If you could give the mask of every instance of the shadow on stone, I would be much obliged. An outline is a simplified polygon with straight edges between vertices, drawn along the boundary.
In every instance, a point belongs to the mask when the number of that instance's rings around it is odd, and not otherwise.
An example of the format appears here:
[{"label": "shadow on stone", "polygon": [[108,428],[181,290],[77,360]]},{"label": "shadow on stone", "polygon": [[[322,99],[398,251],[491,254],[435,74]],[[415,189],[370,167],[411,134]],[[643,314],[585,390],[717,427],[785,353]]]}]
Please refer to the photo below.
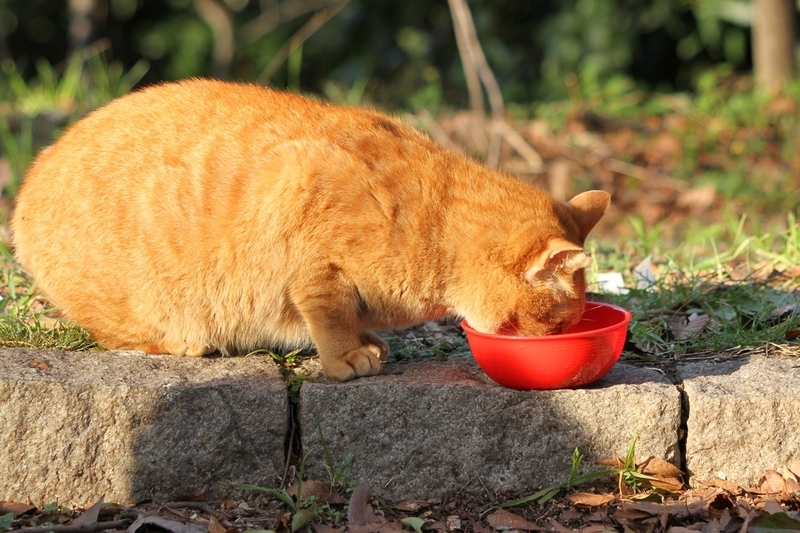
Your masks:
[{"label": "shadow on stone", "polygon": [[260,483],[274,486],[282,471],[287,410],[286,388],[270,358],[179,358],[171,356],[149,356],[136,352],[92,352],[76,353],[42,350],[1,350],[0,355],[0,417],[4,422],[4,431],[0,433],[0,496],[16,501],[92,503],[105,494],[106,500],[126,504],[152,498],[166,500],[205,488],[207,498],[232,494],[231,483]]},{"label": "shadow on stone", "polygon": [[331,467],[340,467],[353,458],[352,480],[370,482],[375,494],[388,500],[440,496],[447,491],[494,492],[518,492],[562,482],[569,474],[572,453],[576,445],[586,457],[586,469],[596,469],[594,461],[623,455],[631,441],[637,437],[637,454],[644,457],[651,455],[677,463],[681,404],[678,390],[657,372],[618,364],[606,378],[589,388],[573,390],[517,392],[492,383],[470,358],[441,363],[426,362],[403,365],[387,365],[379,376],[338,384],[306,382],[301,390],[300,413],[307,473],[310,478],[327,479],[321,435],[330,454]]}]

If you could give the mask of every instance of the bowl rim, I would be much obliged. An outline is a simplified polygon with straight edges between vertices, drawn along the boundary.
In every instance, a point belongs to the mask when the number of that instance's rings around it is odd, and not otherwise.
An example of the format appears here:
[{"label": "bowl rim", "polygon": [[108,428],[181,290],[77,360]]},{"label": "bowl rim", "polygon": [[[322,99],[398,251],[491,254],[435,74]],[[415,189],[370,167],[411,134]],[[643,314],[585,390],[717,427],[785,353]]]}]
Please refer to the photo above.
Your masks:
[{"label": "bowl rim", "polygon": [[633,317],[631,311],[616,305],[603,302],[586,302],[586,306],[601,307],[609,308],[620,312],[624,315],[624,319],[611,325],[597,329],[574,333],[565,333],[553,335],[541,336],[532,336],[504,335],[485,333],[476,330],[469,325],[466,319],[462,319],[460,324],[466,333],[482,337],[493,339],[514,340],[518,341],[543,340],[566,340],[584,338],[608,332],[618,328],[622,325],[627,325]]}]

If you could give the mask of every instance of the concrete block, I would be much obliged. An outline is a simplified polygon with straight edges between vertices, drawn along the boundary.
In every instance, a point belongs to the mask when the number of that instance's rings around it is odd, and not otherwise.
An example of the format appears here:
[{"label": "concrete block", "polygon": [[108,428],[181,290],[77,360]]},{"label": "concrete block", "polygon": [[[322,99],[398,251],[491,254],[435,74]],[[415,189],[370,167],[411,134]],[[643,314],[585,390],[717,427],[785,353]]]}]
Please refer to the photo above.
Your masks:
[{"label": "concrete block", "polygon": [[139,352],[89,352],[75,353],[48,350],[0,349],[0,500],[92,503],[105,494],[106,500],[125,504],[150,499],[167,499],[206,487],[206,496],[212,498],[232,492],[229,483],[258,483],[275,486],[282,472],[287,419],[287,391],[276,365],[267,357],[201,358],[166,356],[149,356]]},{"label": "concrete block", "polygon": [[709,362],[679,364],[678,374],[683,384],[689,407],[687,424],[686,465],[693,480],[725,479],[744,486],[754,487],[767,469],[778,470],[800,458],[800,359],[755,356],[721,363]]},{"label": "concrete block", "polygon": [[471,358],[440,362],[385,365],[380,375],[341,384],[306,382],[301,389],[299,405],[307,478],[327,480],[320,432],[325,441],[333,467],[342,467],[353,457],[352,480],[370,482],[374,494],[391,500],[440,496],[446,491],[472,491],[519,492],[566,481],[575,447],[585,454],[585,470],[599,470],[593,461],[623,455],[632,439],[638,438],[637,455],[646,457],[652,455],[677,463],[681,404],[679,391],[657,372],[619,363],[604,379],[584,389],[522,392],[506,389],[490,381]]}]

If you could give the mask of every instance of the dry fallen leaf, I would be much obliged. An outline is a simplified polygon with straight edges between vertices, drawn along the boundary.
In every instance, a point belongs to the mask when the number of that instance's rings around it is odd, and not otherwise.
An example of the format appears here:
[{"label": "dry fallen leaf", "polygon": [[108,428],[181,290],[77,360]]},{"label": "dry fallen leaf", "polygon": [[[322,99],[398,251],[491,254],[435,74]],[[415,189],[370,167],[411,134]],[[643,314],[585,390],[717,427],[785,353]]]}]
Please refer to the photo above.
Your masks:
[{"label": "dry fallen leaf", "polygon": [[695,337],[701,333],[710,322],[710,318],[707,314],[693,313],[687,317],[677,317],[670,322],[671,329],[677,341],[684,341]]},{"label": "dry fallen leaf", "polygon": [[569,494],[567,497],[573,504],[579,507],[597,507],[608,504],[616,499],[615,495],[607,494],[598,494],[582,492],[576,492],[578,493]]},{"label": "dry fallen leaf", "polygon": [[227,529],[220,524],[216,517],[212,516],[209,522],[208,527],[208,533],[227,533]]},{"label": "dry fallen leaf", "polygon": [[715,479],[710,481],[706,481],[700,480],[696,482],[706,486],[720,488],[734,494],[740,493],[742,489],[738,484],[725,480],[719,479]]},{"label": "dry fallen leaf", "polygon": [[70,523],[71,526],[84,526],[96,523],[98,520],[100,511],[104,502],[104,495],[97,502],[74,519]]},{"label": "dry fallen leaf", "polygon": [[363,526],[369,523],[377,522],[376,516],[369,502],[371,491],[369,483],[363,483],[356,486],[353,491],[348,506],[348,521],[351,526]]},{"label": "dry fallen leaf", "polygon": [[462,529],[462,522],[459,516],[454,515],[452,516],[448,516],[446,520],[446,529],[449,531],[457,531]]},{"label": "dry fallen leaf", "polygon": [[500,509],[487,516],[487,520],[492,528],[499,530],[511,530],[540,531],[544,529],[532,522],[530,522],[515,514],[503,509]]},{"label": "dry fallen leaf", "polygon": [[32,367],[40,370],[46,372],[51,372],[51,366],[47,362],[35,359],[28,360],[28,365]]},{"label": "dry fallen leaf", "polygon": [[771,514],[782,513],[786,511],[783,508],[778,502],[771,498],[767,498],[764,502],[763,509],[766,513]]},{"label": "dry fallen leaf", "polygon": [[778,494],[786,492],[786,485],[783,477],[777,471],[771,470],[766,470],[764,475],[759,482],[759,489],[763,492],[769,494]]},{"label": "dry fallen leaf", "polygon": [[[333,489],[330,483],[314,480],[306,480],[302,482],[300,499],[303,499],[311,497],[315,497],[315,501],[322,504],[341,504],[345,502],[339,493]],[[286,493],[291,496],[297,497],[297,484],[293,484],[286,489]]]},{"label": "dry fallen leaf", "polygon": [[650,457],[640,465],[639,469],[641,473],[667,478],[678,478],[682,477],[683,473],[679,468],[666,460],[655,457]]},{"label": "dry fallen leaf", "polygon": [[16,517],[37,509],[34,505],[33,505],[16,502],[8,501],[2,501],[0,504],[0,515],[11,513]]},{"label": "dry fallen leaf", "polygon": [[411,499],[402,501],[392,506],[394,509],[407,512],[415,512],[422,509],[429,507],[431,505],[429,501],[423,500]]}]

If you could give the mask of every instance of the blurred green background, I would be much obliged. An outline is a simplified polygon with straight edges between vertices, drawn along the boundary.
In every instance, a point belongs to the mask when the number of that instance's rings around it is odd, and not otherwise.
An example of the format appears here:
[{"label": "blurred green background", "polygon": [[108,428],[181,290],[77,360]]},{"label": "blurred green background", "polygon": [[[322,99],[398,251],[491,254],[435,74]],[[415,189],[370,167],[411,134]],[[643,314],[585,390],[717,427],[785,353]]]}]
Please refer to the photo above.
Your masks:
[{"label": "blurred green background", "polygon": [[[777,235],[800,210],[800,79],[791,75],[778,92],[762,91],[753,73],[753,23],[756,4],[785,7],[795,20],[799,12],[792,0],[468,0],[478,38],[503,95],[507,132],[495,158],[500,168],[548,188],[559,199],[593,187],[613,193],[614,205],[604,224],[615,238],[663,249],[685,245],[692,249],[729,248],[742,234]],[[402,116],[443,144],[488,161],[492,156],[489,124],[480,117],[464,115],[471,102],[447,0],[26,0],[0,0],[0,219],[4,220],[27,168],[39,149],[56,139],[64,127],[105,102],[143,85],[194,76],[210,76],[252,82],[312,94],[335,102],[374,106]]]},{"label": "blurred green background", "polygon": [[[26,79],[36,75],[35,63],[43,57],[52,65],[62,65],[71,54],[101,39],[107,39],[106,57],[129,69],[143,58],[150,66],[142,81],[146,83],[192,76],[209,76],[268,81],[273,85],[320,93],[356,90],[374,103],[389,108],[413,107],[466,106],[467,96],[447,0],[352,0],[348,2],[319,0],[0,0],[0,60],[7,71],[11,60]],[[473,0],[469,2],[482,45],[508,102],[560,99],[568,95],[563,76],[573,72],[583,80],[600,82],[622,74],[651,89],[663,92],[691,89],[700,71],[723,62],[743,71],[750,69],[750,2],[709,0]],[[286,43],[315,16],[324,23],[278,68],[269,65]],[[231,45],[223,64],[214,61],[215,49],[226,32],[232,33]]]}]

